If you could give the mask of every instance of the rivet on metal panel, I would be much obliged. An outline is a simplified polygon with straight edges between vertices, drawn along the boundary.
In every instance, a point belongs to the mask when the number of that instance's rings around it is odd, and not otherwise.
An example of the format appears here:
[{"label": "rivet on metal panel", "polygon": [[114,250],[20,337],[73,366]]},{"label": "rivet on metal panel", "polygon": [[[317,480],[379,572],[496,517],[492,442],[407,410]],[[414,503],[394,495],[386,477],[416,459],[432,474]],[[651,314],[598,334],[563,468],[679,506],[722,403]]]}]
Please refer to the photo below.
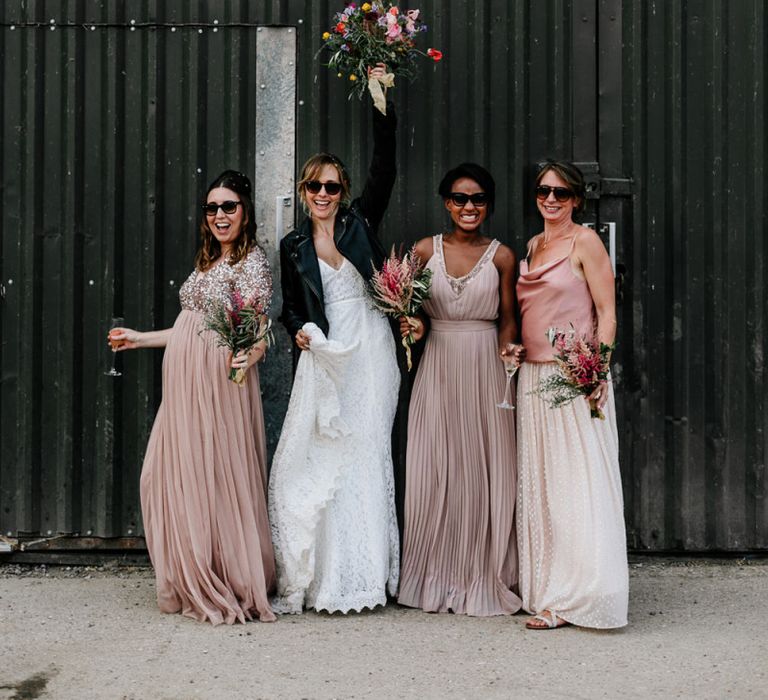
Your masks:
[{"label": "rivet on metal panel", "polygon": [[302,23],[303,25],[304,20],[302,19],[298,19],[297,23],[301,25]]},{"label": "rivet on metal panel", "polygon": [[202,34],[203,33],[203,29],[201,28],[199,28],[198,31],[199,34]]},{"label": "rivet on metal panel", "polygon": [[261,32],[262,31],[262,27],[258,27],[257,30],[257,32]]},{"label": "rivet on metal panel", "polygon": [[217,33],[218,32],[218,28],[216,27],[215,26],[212,30],[213,33]]},{"label": "rivet on metal panel", "polygon": [[50,26],[50,28],[51,31],[55,31],[56,27],[54,25]]},{"label": "rivet on metal panel", "polygon": [[288,31],[288,33],[292,33],[292,28],[290,28],[286,31]]},{"label": "rivet on metal panel", "polygon": [[266,85],[265,84],[261,84],[260,87],[261,89],[265,89],[266,87]]},{"label": "rivet on metal panel", "polygon": [[198,174],[202,173],[202,169],[198,167],[196,170],[196,171]]},{"label": "rivet on metal panel", "polygon": [[218,25],[219,23],[220,22],[216,19],[214,19],[213,22],[214,25]]},{"label": "rivet on metal panel", "polygon": [[93,24],[90,28],[91,31],[95,31],[96,30],[96,26],[94,25]]},{"label": "rivet on metal panel", "polygon": [[174,32],[176,32],[176,27],[171,27],[170,31],[173,33]]},{"label": "rivet on metal panel", "polygon": [[50,24],[53,25],[57,22],[56,21],[55,19],[50,19]]},{"label": "rivet on metal panel", "polygon": [[90,529],[86,531],[86,535],[89,536],[93,535],[92,534],[92,529],[91,531]]},{"label": "rivet on metal panel", "polygon": [[130,22],[131,25],[135,25],[136,24],[136,20],[135,19],[131,19]]},{"label": "rivet on metal panel", "polygon": [[261,156],[265,155],[265,151],[263,150],[261,150],[260,153],[260,155],[263,155]]},{"label": "rivet on metal panel", "polygon": [[132,529],[128,529],[127,532],[128,535],[133,535],[133,531]]},{"label": "rivet on metal panel", "polygon": [[16,25],[11,25],[10,28],[11,31],[14,31],[16,27],[14,26]]},{"label": "rivet on metal panel", "polygon": [[303,106],[304,105],[304,101],[303,100],[299,100],[299,106]]},{"label": "rivet on metal panel", "polygon": [[47,536],[51,536],[52,535],[52,531],[51,530],[47,530]]},{"label": "rivet on metal panel", "polygon": [[135,32],[136,28],[135,26],[131,26],[130,29],[131,32]]},{"label": "rivet on metal panel", "polygon": [[293,61],[289,61],[288,64],[289,66],[293,66]]},{"label": "rivet on metal panel", "polygon": [[174,280],[170,280],[169,282],[169,286],[172,287],[174,286],[175,282]]},{"label": "rivet on metal panel", "polygon": [[89,280],[88,284],[90,285],[88,286],[93,286],[95,283],[93,279]]},{"label": "rivet on metal panel", "polygon": [[6,536],[8,537],[12,537],[12,533],[11,531],[7,531]]},{"label": "rivet on metal panel", "polygon": [[14,282],[13,279],[9,279],[8,282],[9,285],[13,285]]}]

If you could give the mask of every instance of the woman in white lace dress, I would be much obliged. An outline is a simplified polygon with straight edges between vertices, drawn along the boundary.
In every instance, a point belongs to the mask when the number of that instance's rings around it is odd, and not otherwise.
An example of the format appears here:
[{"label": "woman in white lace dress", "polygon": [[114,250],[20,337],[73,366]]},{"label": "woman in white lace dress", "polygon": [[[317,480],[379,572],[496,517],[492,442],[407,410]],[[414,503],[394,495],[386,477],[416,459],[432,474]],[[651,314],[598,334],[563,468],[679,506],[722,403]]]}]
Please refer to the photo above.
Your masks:
[{"label": "woman in white lace dress", "polygon": [[[399,579],[399,544],[395,510],[391,436],[400,380],[392,331],[386,319],[371,307],[366,288],[374,264],[380,265],[386,253],[375,234],[387,205],[395,178],[395,114],[390,103],[386,115],[373,111],[374,155],[362,196],[349,203],[349,176],[338,158],[327,153],[310,157],[302,171],[298,192],[309,218],[280,242],[283,307],[281,319],[295,343],[298,362],[289,407],[272,467],[269,489],[269,509],[278,570],[278,595],[272,605],[277,612],[301,612],[302,608],[346,612],[386,604],[387,589],[394,596]],[[383,65],[373,71],[383,74]]]}]

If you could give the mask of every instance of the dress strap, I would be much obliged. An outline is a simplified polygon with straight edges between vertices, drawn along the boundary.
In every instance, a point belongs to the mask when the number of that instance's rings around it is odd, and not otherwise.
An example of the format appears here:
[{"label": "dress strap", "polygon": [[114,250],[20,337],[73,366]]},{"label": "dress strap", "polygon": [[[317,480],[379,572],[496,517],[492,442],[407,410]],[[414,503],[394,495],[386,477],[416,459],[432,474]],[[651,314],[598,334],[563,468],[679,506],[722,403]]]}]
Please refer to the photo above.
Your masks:
[{"label": "dress strap", "polygon": [[442,264],[444,259],[443,250],[443,234],[437,234],[433,236],[433,255],[437,255],[438,259]]},{"label": "dress strap", "polygon": [[577,231],[572,238],[571,246],[570,246],[568,254],[568,258],[572,254],[574,249],[576,240],[579,235],[580,231]]}]

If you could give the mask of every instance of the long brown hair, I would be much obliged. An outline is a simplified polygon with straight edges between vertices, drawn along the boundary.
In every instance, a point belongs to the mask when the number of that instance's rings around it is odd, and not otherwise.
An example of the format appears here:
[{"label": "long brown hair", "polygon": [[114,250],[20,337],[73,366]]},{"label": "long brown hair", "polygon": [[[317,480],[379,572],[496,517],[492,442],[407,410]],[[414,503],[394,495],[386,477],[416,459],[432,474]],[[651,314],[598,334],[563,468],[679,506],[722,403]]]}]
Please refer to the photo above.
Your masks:
[{"label": "long brown hair", "polygon": [[[232,190],[240,197],[244,215],[240,235],[234,243],[228,264],[233,265],[244,259],[256,242],[256,229],[255,212],[252,197],[252,186],[248,177],[243,173],[232,170],[226,170],[217,177],[208,187],[202,205],[206,204],[208,196],[212,190],[222,187]],[[201,244],[195,258],[195,268],[199,271],[206,271],[221,257],[221,245],[211,231],[206,213],[203,212],[200,227]]]}]

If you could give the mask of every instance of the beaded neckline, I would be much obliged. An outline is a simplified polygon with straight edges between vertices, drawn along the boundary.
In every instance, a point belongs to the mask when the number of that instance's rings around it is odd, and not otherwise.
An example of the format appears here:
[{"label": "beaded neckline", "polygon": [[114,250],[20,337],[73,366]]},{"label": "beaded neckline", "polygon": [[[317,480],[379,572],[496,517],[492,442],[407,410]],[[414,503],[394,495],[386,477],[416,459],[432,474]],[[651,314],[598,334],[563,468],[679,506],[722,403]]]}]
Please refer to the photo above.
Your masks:
[{"label": "beaded neckline", "polygon": [[460,295],[468,283],[477,276],[484,266],[487,260],[493,256],[501,242],[495,239],[491,241],[486,250],[470,271],[465,275],[461,277],[454,277],[448,274],[445,262],[443,246],[443,233],[436,235],[438,255],[442,271],[449,283],[455,294]]}]

